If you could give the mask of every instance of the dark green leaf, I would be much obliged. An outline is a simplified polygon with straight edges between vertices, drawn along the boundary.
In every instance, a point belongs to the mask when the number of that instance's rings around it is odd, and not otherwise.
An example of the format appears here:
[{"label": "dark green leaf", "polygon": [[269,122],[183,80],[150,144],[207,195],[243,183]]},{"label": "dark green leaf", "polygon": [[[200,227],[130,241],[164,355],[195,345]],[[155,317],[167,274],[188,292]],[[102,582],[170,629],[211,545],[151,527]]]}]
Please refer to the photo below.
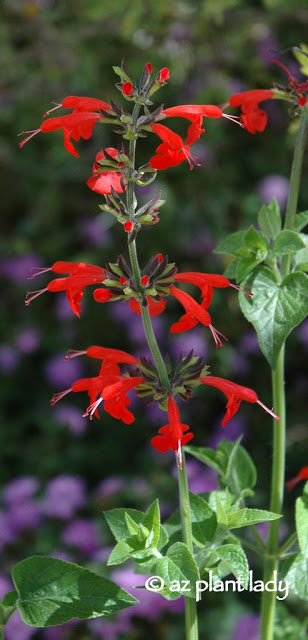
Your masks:
[{"label": "dark green leaf", "polygon": [[253,297],[249,299],[241,293],[239,294],[240,306],[247,320],[251,322],[257,331],[260,347],[271,367],[275,367],[281,347],[293,328],[302,322],[308,313],[308,278],[304,273],[296,272],[286,276],[282,282],[278,284],[274,275],[267,267],[261,267],[248,277],[243,284],[252,288]]},{"label": "dark green leaf", "polygon": [[277,514],[264,510],[257,509],[243,508],[230,515],[228,514],[228,529],[238,528],[259,523],[268,521],[275,520],[282,517],[281,515]]},{"label": "dark green leaf", "polygon": [[299,232],[308,224],[308,211],[305,211],[300,213],[295,216],[295,230]]},{"label": "dark green leaf", "polygon": [[305,247],[305,243],[302,238],[300,234],[290,230],[282,230],[277,236],[268,254],[268,259],[276,258],[277,257],[290,254],[296,252]]},{"label": "dark green leaf", "polygon": [[25,623],[35,627],[44,627],[60,625],[74,618],[85,619],[93,618],[112,614],[134,604],[138,601],[111,581],[75,564],[65,562],[56,558],[33,556],[15,565],[12,574],[13,579],[18,595],[17,606]]},{"label": "dark green leaf", "polygon": [[[250,456],[244,448],[240,444],[241,437],[235,442],[231,442],[223,439],[218,446],[218,450],[223,452],[228,457],[228,465],[222,482],[228,487],[232,494],[237,497],[242,496],[245,491],[247,496],[247,491],[252,489],[256,485],[257,474],[255,466]],[[248,494],[252,495],[251,490]]]},{"label": "dark green leaf", "polygon": [[216,452],[209,448],[189,446],[185,446],[185,451],[196,458],[204,464],[209,466],[217,471],[223,471],[219,460],[217,460],[217,456]]},{"label": "dark green leaf", "polygon": [[[181,542],[177,542],[169,548],[166,556],[158,560],[155,567],[155,572],[163,579],[165,586],[159,593],[169,600],[177,599],[182,595],[196,599],[196,591],[195,586],[200,577],[199,571],[196,563],[191,553],[186,545]],[[169,587],[172,587],[172,583],[176,582],[180,583],[179,587],[184,586],[182,581],[189,581],[188,587],[192,590],[181,594],[178,589],[176,584],[174,585],[175,591],[170,591]]]},{"label": "dark green leaf", "polygon": [[219,557],[234,575],[236,578],[240,579],[244,587],[247,587],[249,578],[249,567],[246,556],[243,550],[239,545],[231,544],[226,544],[220,547],[219,547],[212,551],[213,555]]},{"label": "dark green leaf", "polygon": [[302,497],[297,498],[296,503],[296,527],[298,538],[299,546],[301,551],[304,555],[308,556],[308,496],[304,494]]},{"label": "dark green leaf", "polygon": [[291,592],[292,592],[300,598],[304,600],[308,600],[308,583],[307,579],[308,573],[308,556],[303,554],[299,554],[291,557],[293,558],[289,562],[289,567],[288,571],[284,575],[284,580],[288,582],[289,588]]},{"label": "dark green leaf", "polygon": [[225,253],[231,255],[237,256],[237,250],[246,245],[244,239],[247,231],[239,231],[232,234],[226,238],[214,249],[214,253]]}]

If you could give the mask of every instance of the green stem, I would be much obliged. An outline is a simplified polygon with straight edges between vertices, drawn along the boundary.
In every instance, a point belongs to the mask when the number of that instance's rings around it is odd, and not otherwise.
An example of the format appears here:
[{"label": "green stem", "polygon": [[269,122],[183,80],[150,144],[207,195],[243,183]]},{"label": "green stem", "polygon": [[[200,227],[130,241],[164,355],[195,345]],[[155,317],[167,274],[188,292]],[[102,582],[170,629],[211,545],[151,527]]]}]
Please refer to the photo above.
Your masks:
[{"label": "green stem", "polygon": [[297,532],[294,532],[283,544],[279,549],[278,552],[278,556],[280,557],[290,548],[296,543],[298,539]]},{"label": "green stem", "polygon": [[[290,178],[290,185],[285,220],[284,229],[294,230],[295,222],[295,216],[297,212],[298,195],[300,186],[302,167],[308,128],[308,114],[304,113],[301,117],[296,137],[294,152]],[[290,272],[291,256],[290,254],[282,257],[281,266],[282,278]]]},{"label": "green stem", "polygon": [[[182,526],[183,535],[183,539],[189,550],[193,555],[192,529],[191,522],[191,517],[189,497],[187,477],[186,471],[185,456],[184,452],[182,452],[182,469],[178,468],[179,497]],[[198,632],[197,609],[195,600],[185,596],[185,611],[186,633],[186,640],[198,640]]]},{"label": "green stem", "polygon": [[[280,352],[276,367],[272,372],[273,405],[275,413],[280,416],[280,423],[274,423],[273,452],[273,461],[270,510],[281,515],[283,506],[284,484],[285,444],[286,422],[284,376],[284,364],[285,346],[284,342]],[[308,126],[308,113],[302,113],[296,138],[290,178],[290,184],[284,229],[294,229],[296,215],[304,152]],[[279,520],[270,522],[268,542],[266,548],[267,554],[265,558],[263,579],[264,583],[273,578],[273,572],[278,570],[279,554],[278,548]],[[276,599],[275,592],[264,591],[262,595],[261,612],[261,640],[273,640],[274,630]],[[281,273],[282,279],[290,273],[291,255],[283,257],[281,263]]]}]

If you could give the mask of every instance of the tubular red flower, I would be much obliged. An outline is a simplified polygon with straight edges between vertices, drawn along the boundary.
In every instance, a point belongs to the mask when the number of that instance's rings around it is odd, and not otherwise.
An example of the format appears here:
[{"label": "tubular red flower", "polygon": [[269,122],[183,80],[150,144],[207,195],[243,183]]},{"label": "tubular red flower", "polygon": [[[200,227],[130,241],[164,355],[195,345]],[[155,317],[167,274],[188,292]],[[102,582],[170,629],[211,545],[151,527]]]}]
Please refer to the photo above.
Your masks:
[{"label": "tubular red flower", "polygon": [[91,137],[95,124],[101,117],[100,111],[107,111],[111,109],[109,104],[98,99],[76,96],[67,96],[63,102],[47,112],[43,115],[47,115],[52,111],[61,107],[73,109],[72,113],[58,117],[48,119],[44,121],[39,128],[33,131],[21,132],[30,134],[19,145],[21,149],[26,142],[39,132],[48,132],[63,129],[64,145],[68,152],[77,157],[79,156],[71,141],[71,138],[78,142],[80,138],[87,139]]},{"label": "tubular red flower", "polygon": [[181,422],[179,409],[171,395],[168,398],[168,413],[169,423],[159,429],[158,433],[160,434],[151,439],[152,446],[157,450],[163,453],[167,452],[169,449],[177,452],[178,463],[180,468],[182,468],[182,447],[190,441],[194,437],[192,432],[184,434],[190,429],[189,425],[183,424]]},{"label": "tubular red flower", "polygon": [[259,103],[274,97],[274,92],[270,90],[258,89],[257,90],[253,90],[236,94],[230,97],[229,102],[229,106],[234,107],[241,106],[242,110],[241,117],[242,122],[248,131],[253,134],[264,131],[268,120],[266,112],[258,107]]},{"label": "tubular red flower", "polygon": [[182,117],[194,122],[196,116],[209,117],[214,118],[223,117],[223,112],[219,107],[215,105],[192,105],[180,105],[162,110],[162,115],[169,117]]},{"label": "tubular red flower", "polygon": [[191,125],[188,130],[185,144],[180,136],[161,124],[155,124],[151,125],[151,128],[154,133],[160,137],[163,143],[158,146],[156,150],[157,154],[151,158],[149,163],[151,167],[157,170],[161,170],[181,164],[183,161],[187,160],[191,169],[193,168],[193,164],[200,165],[191,153],[190,150],[190,145],[199,139],[204,130],[200,127],[202,119],[200,115],[198,122]]},{"label": "tubular red flower", "polygon": [[174,279],[179,282],[185,282],[193,284],[200,288],[202,298],[208,302],[207,307],[210,305],[214,289],[215,288],[221,288],[232,287],[246,295],[248,297],[252,297],[252,294],[231,283],[229,279],[222,275],[218,274],[209,274],[194,272],[187,272],[175,274]]},{"label": "tubular red flower", "polygon": [[288,491],[290,491],[302,480],[308,480],[308,466],[304,466],[295,477],[291,479],[286,482],[286,487]]},{"label": "tubular red flower", "polygon": [[257,403],[276,420],[280,420],[280,418],[274,414],[274,412],[266,407],[258,398],[256,392],[249,388],[237,384],[225,379],[211,376],[204,377],[200,377],[200,381],[204,384],[215,387],[224,393],[228,400],[226,407],[227,411],[222,421],[222,426],[225,427],[228,421],[235,415],[239,408],[242,400],[252,403]]},{"label": "tubular red flower", "polygon": [[93,297],[96,302],[103,303],[110,301],[114,296],[112,292],[107,289],[99,288],[93,292]]},{"label": "tubular red flower", "polygon": [[42,293],[46,291],[55,292],[62,291],[66,291],[67,298],[74,313],[79,317],[82,311],[81,307],[81,303],[83,296],[83,290],[85,286],[96,284],[103,281],[105,277],[105,272],[103,268],[94,265],[90,265],[83,263],[74,263],[62,261],[58,261],[50,268],[42,269],[38,269],[36,273],[29,277],[30,279],[45,272],[50,271],[61,274],[69,273],[69,277],[53,279],[47,286],[47,287],[38,291],[28,292],[26,296],[26,305],[29,305],[31,301],[37,297]]},{"label": "tubular red flower", "polygon": [[100,172],[101,167],[98,161],[105,158],[104,150],[110,156],[116,160],[119,152],[115,149],[110,147],[102,150],[96,155],[92,170],[94,175],[88,179],[87,186],[95,192],[106,195],[111,193],[112,189],[118,193],[121,193],[126,190],[126,186],[124,190],[121,183],[124,174],[115,170]]},{"label": "tubular red flower", "polygon": [[225,336],[215,329],[211,323],[211,317],[206,309],[207,303],[207,299],[200,305],[188,294],[173,286],[172,285],[169,289],[171,295],[177,299],[183,306],[186,312],[180,319],[178,323],[175,323],[171,326],[170,333],[177,333],[191,329],[199,322],[205,326],[209,327],[212,333],[216,346],[224,346],[219,336],[221,336],[227,340]]},{"label": "tubular red flower", "polygon": [[70,359],[82,355],[86,355],[92,358],[102,360],[107,360],[110,362],[115,363],[138,364],[139,360],[135,357],[128,353],[122,350],[92,345],[85,350],[81,351],[72,350],[70,349],[64,359]]}]

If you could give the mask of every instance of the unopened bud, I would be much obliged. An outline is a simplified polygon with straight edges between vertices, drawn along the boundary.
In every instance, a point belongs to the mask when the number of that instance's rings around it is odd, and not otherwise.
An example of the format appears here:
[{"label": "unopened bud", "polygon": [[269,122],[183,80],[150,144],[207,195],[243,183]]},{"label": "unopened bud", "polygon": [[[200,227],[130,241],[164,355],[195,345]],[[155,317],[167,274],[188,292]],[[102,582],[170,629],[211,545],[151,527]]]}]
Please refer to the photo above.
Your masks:
[{"label": "unopened bud", "polygon": [[142,286],[147,286],[149,284],[149,280],[148,276],[145,275],[144,277],[143,275],[140,281]]},{"label": "unopened bud", "polygon": [[130,96],[133,92],[134,89],[132,84],[129,82],[124,82],[122,86],[122,93],[126,96]]},{"label": "unopened bud", "polygon": [[159,253],[155,255],[155,257],[159,262],[160,264],[163,260],[163,255],[160,253]]},{"label": "unopened bud", "polygon": [[162,68],[159,73],[160,73],[159,78],[160,82],[166,82],[170,77],[170,73],[168,68],[166,67],[164,68]]},{"label": "unopened bud", "polygon": [[133,227],[133,223],[129,220],[127,220],[124,224],[124,230],[128,233],[130,233],[132,231]]},{"label": "unopened bud", "polygon": [[126,285],[127,281],[128,280],[124,277],[120,277],[119,282],[122,286]]},{"label": "unopened bud", "polygon": [[298,100],[299,107],[300,106],[305,106],[307,102],[307,98],[305,96],[301,96]]}]

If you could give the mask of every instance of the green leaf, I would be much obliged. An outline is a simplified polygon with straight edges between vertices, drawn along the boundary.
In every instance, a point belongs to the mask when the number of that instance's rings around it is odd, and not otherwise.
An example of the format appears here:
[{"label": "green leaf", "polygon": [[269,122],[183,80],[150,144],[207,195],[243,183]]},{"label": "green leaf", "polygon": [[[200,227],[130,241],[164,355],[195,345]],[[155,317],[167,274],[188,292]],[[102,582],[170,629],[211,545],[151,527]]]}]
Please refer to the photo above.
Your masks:
[{"label": "green leaf", "polygon": [[115,73],[120,76],[120,77],[123,81],[132,82],[132,78],[120,67],[118,66],[114,66],[112,67]]},{"label": "green leaf", "polygon": [[[264,236],[263,236],[255,229],[252,224],[246,233],[244,238],[246,246],[257,251],[261,251],[262,255],[265,256],[266,255],[269,244]],[[255,256],[258,257],[260,256]]]},{"label": "green leaf", "polygon": [[8,592],[4,597],[2,600],[1,604],[5,607],[14,607],[16,604],[18,597],[18,595],[16,591],[14,590],[15,591]]},{"label": "green leaf", "polygon": [[261,263],[264,259],[266,255],[260,251],[258,258],[254,257],[244,257],[239,260],[237,265],[236,276],[236,282],[239,283]]},{"label": "green leaf", "polygon": [[217,493],[216,498],[217,519],[218,524],[223,526],[223,527],[227,528],[228,524],[228,517],[227,512],[225,508],[222,504],[219,498],[218,494]]},{"label": "green leaf", "polygon": [[[170,547],[165,557],[158,560],[155,566],[155,572],[163,580],[165,585],[163,590],[158,592],[169,600],[177,599],[182,595],[196,599],[196,591],[195,586],[200,577],[199,571],[195,560],[185,543],[178,542]],[[188,586],[191,590],[181,594],[178,588],[184,586],[182,581],[188,581]],[[170,590],[174,586],[174,591]],[[171,583],[180,583],[174,585]]]},{"label": "green leaf", "polygon": [[289,588],[291,592],[292,592],[300,598],[304,600],[308,600],[308,583],[307,579],[308,573],[308,556],[303,554],[296,554],[288,561],[289,567],[288,571],[284,575],[284,580],[288,582]]},{"label": "green leaf", "polygon": [[[213,539],[217,526],[217,520],[215,512],[211,508],[204,499],[197,495],[190,493],[189,494],[193,542],[200,547],[204,547],[207,543]],[[165,525],[170,537],[180,532],[181,533],[182,528],[180,511],[178,508],[168,519]]]},{"label": "green leaf", "polygon": [[288,230],[282,230],[277,236],[272,247],[269,252],[267,257],[269,259],[293,253],[305,247],[305,243],[302,238],[300,234],[294,231]]},{"label": "green leaf", "polygon": [[259,523],[268,521],[275,520],[282,517],[281,515],[271,512],[264,510],[257,509],[243,508],[234,513],[230,515],[228,514],[228,529],[238,528]]},{"label": "green leaf", "polygon": [[218,446],[218,450],[224,453],[228,460],[226,471],[222,482],[227,486],[235,497],[247,495],[253,495],[251,489],[255,486],[257,478],[256,468],[249,454],[240,444],[241,436],[237,441],[233,442],[223,439]]},{"label": "green leaf", "polygon": [[186,452],[193,456],[206,465],[207,465],[219,472],[222,471],[222,468],[219,460],[217,460],[217,453],[211,449],[203,447],[185,446],[185,452]]},{"label": "green leaf", "polygon": [[295,215],[295,230],[299,232],[308,224],[308,210]]},{"label": "green leaf", "polygon": [[104,516],[111,531],[118,542],[130,536],[131,534],[128,528],[127,523],[125,517],[125,512],[138,524],[143,521],[144,514],[140,511],[133,509],[116,508],[104,512]]},{"label": "green leaf", "polygon": [[13,569],[12,576],[18,595],[17,606],[25,623],[35,627],[44,627],[60,625],[74,618],[87,619],[112,614],[138,602],[137,600],[111,581],[73,563],[69,563],[55,558],[34,556],[18,563]]},{"label": "green leaf", "polygon": [[226,268],[224,271],[224,275],[229,279],[236,279],[236,275],[238,266],[239,260],[238,258],[234,258]]},{"label": "green leaf", "polygon": [[262,232],[269,238],[275,238],[281,229],[281,218],[279,206],[276,200],[273,198],[271,202],[267,205],[263,205],[260,210],[258,216],[258,224]]},{"label": "green leaf", "polygon": [[152,549],[146,547],[145,541],[138,539],[138,536],[132,536],[120,541],[114,548],[110,554],[108,559],[107,566],[120,564],[131,558],[134,558],[143,560],[145,559],[150,560],[153,553]]},{"label": "green leaf", "polygon": [[245,240],[246,230],[241,230],[230,235],[226,238],[214,249],[214,253],[223,254],[225,253],[231,255],[237,256],[237,252],[241,247],[245,246]]},{"label": "green leaf", "polygon": [[308,496],[304,494],[302,497],[297,498],[296,503],[296,528],[298,537],[299,545],[301,551],[304,555],[308,556]]},{"label": "green leaf", "polygon": [[217,556],[219,558],[226,564],[230,571],[238,579],[240,579],[246,589],[248,585],[249,575],[249,567],[246,556],[243,550],[239,545],[231,544],[226,544],[220,547],[219,547],[212,551],[213,555]]},{"label": "green leaf", "polygon": [[289,274],[279,285],[270,269],[261,267],[248,277],[243,284],[252,288],[253,295],[250,299],[240,293],[239,298],[241,308],[248,321],[252,323],[257,333],[260,347],[271,367],[275,368],[281,347],[293,328],[302,322],[308,313],[308,278],[304,273],[298,272]]},{"label": "green leaf", "polygon": [[147,510],[143,518],[142,524],[147,528],[152,535],[151,542],[151,546],[156,546],[159,538],[160,532],[160,519],[159,502],[157,498],[150,506]]}]

